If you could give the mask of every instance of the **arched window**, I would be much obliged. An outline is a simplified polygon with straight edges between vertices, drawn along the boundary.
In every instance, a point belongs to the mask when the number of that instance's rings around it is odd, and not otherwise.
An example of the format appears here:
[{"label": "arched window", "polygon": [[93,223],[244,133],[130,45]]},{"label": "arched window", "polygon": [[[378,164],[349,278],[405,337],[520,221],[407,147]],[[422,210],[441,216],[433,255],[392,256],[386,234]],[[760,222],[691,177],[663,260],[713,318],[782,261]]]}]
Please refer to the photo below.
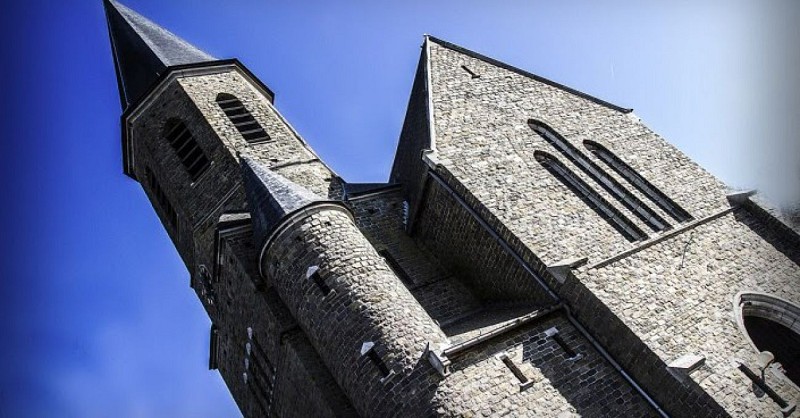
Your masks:
[{"label": "arched window", "polygon": [[564,138],[547,125],[531,118],[528,122],[530,127],[569,160],[578,167],[624,206],[633,213],[654,231],[662,231],[670,228],[667,222],[612,177],[611,177]]},{"label": "arched window", "polygon": [[764,293],[754,292],[744,292],[737,294],[734,301],[737,323],[753,347],[759,352],[768,351],[774,355],[775,361],[781,364],[787,377],[796,384],[800,386],[800,306],[779,298]]},{"label": "arched window", "polygon": [[605,200],[593,189],[565,166],[553,156],[547,153],[537,150],[534,154],[535,159],[546,168],[576,194],[599,215],[630,241],[638,241],[647,238],[646,234]]},{"label": "arched window", "polygon": [[270,137],[259,123],[245,107],[241,101],[231,94],[221,93],[216,98],[217,103],[248,143],[256,143],[269,141]]},{"label": "arched window", "polygon": [[588,140],[584,140],[584,146],[597,156],[601,160],[653,202],[665,212],[679,222],[684,222],[692,219],[691,215],[669,198],[662,192],[646,180],[627,164],[606,148],[598,143]]},{"label": "arched window", "polygon": [[176,119],[171,119],[167,121],[164,130],[164,137],[174,150],[193,181],[195,181],[208,167],[210,163],[204,152],[200,147],[183,121]]}]

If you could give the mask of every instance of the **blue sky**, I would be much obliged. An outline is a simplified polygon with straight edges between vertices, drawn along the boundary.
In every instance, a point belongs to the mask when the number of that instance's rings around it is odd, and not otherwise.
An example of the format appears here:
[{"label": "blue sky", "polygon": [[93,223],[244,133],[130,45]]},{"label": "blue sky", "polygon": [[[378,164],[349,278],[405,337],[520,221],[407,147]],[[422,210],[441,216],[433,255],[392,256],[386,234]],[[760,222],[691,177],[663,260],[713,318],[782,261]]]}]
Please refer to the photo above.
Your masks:
[{"label": "blue sky", "polygon": [[[224,2],[130,0],[122,2],[219,58],[238,57],[277,94],[276,106],[337,172],[350,181],[386,180],[406,107],[423,32],[434,35],[626,107],[632,107],[647,124],[732,187],[765,189],[776,201],[789,202],[800,198],[800,149],[797,138],[800,109],[796,72],[800,58],[797,6],[793,0],[641,3],[603,2],[476,1],[330,2],[322,1],[280,2],[232,0]],[[3,371],[0,375],[0,416],[45,417],[237,416],[238,411],[217,373],[206,371],[209,321],[188,285],[189,277],[138,184],[121,174],[119,103],[101,0],[61,1],[32,0],[4,6],[0,21],[3,33],[0,113],[3,122],[2,165],[3,274]]]}]

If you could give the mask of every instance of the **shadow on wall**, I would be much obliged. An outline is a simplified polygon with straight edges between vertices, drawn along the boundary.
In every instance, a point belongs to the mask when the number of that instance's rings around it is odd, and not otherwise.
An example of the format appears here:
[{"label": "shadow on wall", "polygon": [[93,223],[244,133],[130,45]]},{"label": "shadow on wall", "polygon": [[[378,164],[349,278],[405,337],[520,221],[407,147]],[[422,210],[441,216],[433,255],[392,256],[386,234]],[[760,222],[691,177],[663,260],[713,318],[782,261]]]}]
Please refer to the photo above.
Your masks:
[{"label": "shadow on wall", "polygon": [[735,219],[739,222],[745,225],[780,252],[796,264],[800,266],[800,239],[790,231],[784,225],[772,225],[772,223],[777,224],[777,220],[769,223],[769,215],[762,209],[757,207],[752,203],[748,203],[745,209],[739,209],[734,212]]},{"label": "shadow on wall", "polygon": [[[522,364],[517,363],[513,369],[506,359],[497,363],[498,375],[507,382],[488,382],[490,387],[501,387],[499,391],[483,392],[481,402],[488,404],[498,404],[507,399],[512,399],[512,404],[535,402],[543,395],[541,385],[534,385],[540,381],[552,387],[582,416],[659,416],[647,402],[594,348],[562,314],[555,313],[543,317],[535,323],[489,341],[453,360],[451,379],[459,374],[468,381],[458,383],[459,387],[468,387],[477,379],[481,385],[490,374],[485,372],[486,363],[506,353],[522,351]],[[470,375],[472,367],[484,370],[479,376]],[[506,390],[509,381],[514,383],[514,389]],[[522,377],[529,379],[531,383],[523,382]],[[493,394],[490,399],[485,399],[489,392]]]}]

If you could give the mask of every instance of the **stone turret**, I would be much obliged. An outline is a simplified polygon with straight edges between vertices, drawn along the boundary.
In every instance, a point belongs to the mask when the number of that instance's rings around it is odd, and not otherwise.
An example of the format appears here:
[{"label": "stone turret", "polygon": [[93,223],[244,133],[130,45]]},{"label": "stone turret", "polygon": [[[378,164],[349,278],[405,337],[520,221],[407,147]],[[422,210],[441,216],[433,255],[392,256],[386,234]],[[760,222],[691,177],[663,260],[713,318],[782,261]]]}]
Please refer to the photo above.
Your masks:
[{"label": "stone turret", "polygon": [[429,405],[424,401],[432,379],[437,379],[438,375],[425,357],[427,347],[441,345],[447,338],[356,226],[348,209],[340,203],[323,200],[246,156],[242,160],[246,189],[254,224],[254,237],[260,249],[259,268],[268,284],[274,286],[304,330],[335,378],[363,416],[417,415],[428,412]]}]

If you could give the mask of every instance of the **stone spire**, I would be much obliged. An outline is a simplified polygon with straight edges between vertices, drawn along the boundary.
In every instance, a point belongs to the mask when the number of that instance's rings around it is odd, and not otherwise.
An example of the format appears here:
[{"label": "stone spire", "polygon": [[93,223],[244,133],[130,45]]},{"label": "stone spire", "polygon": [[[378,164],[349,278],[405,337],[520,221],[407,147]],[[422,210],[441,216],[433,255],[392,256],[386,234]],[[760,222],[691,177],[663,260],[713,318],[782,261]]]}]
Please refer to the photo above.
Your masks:
[{"label": "stone spire", "polygon": [[141,97],[168,67],[172,66],[214,61],[215,58],[202,51],[170,32],[123,5],[113,0],[104,0],[105,7],[122,106],[124,110]]},{"label": "stone spire", "polygon": [[320,202],[330,202],[330,200],[322,198],[303,187],[296,184],[268,168],[261,163],[243,155],[241,161],[245,190],[252,217],[253,231],[256,244],[261,245],[268,236],[281,222],[285,217],[301,209]]}]

